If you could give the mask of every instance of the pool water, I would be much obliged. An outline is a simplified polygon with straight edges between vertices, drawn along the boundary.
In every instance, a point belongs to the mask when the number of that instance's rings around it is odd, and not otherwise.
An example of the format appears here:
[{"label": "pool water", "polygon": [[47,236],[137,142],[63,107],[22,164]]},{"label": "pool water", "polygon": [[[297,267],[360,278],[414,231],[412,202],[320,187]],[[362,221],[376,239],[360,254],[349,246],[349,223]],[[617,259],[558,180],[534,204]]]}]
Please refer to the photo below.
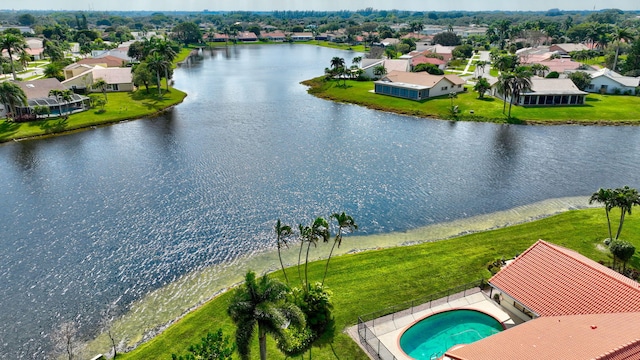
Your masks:
[{"label": "pool water", "polygon": [[503,326],[498,320],[487,314],[478,311],[462,309],[458,309],[438,313],[427,317],[413,325],[400,336],[400,348],[408,355],[417,360],[428,360],[435,359],[443,355],[445,351],[458,344],[469,344],[504,330]]}]

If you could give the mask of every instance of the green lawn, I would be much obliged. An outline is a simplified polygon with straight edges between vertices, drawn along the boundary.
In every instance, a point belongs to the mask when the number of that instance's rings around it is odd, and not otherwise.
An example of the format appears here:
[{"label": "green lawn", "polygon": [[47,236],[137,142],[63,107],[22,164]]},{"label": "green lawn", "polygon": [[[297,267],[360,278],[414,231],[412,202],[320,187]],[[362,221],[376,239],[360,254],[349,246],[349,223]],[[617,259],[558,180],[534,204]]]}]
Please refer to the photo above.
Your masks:
[{"label": "green lawn", "polygon": [[[640,97],[633,96],[588,94],[585,105],[578,106],[532,107],[512,106],[511,119],[503,114],[503,103],[501,99],[486,96],[483,100],[478,99],[478,94],[470,89],[465,93],[460,93],[453,103],[461,109],[457,120],[520,123],[561,124],[571,123],[586,124],[602,123],[615,124],[640,124],[640,117],[636,110],[640,105]],[[321,77],[304,82],[310,86],[309,92],[320,97],[336,101],[357,104],[375,109],[417,116],[444,119],[454,119],[450,113],[451,101],[447,96],[421,101],[413,101],[394,97],[375,94],[370,92],[374,87],[372,82],[347,81],[346,88],[334,81],[323,82]],[[509,104],[505,104],[508,112]]]},{"label": "green lawn", "polygon": [[[332,259],[326,283],[334,293],[334,311],[337,327],[340,331],[356,323],[358,316],[380,310],[459,285],[491,276],[486,267],[486,263],[501,257],[509,258],[521,252],[540,238],[575,250],[595,260],[611,261],[609,255],[596,247],[607,235],[606,220],[603,208],[593,209],[568,211],[551,217],[510,227],[463,236],[441,241],[339,256]],[[123,355],[121,359],[169,359],[172,353],[183,354],[189,345],[198,341],[207,331],[221,328],[229,335],[233,335],[234,327],[226,313],[231,293],[225,293],[189,314],[158,336],[131,352]],[[339,332],[333,344],[339,359],[368,359],[365,355],[347,335]],[[623,234],[624,238],[640,249],[640,218],[636,216],[627,217]],[[336,359],[331,348],[313,349],[313,359]],[[310,265],[310,279],[321,279],[325,262],[315,262]],[[269,338],[269,359],[285,359],[276,349],[273,340]],[[640,269],[640,258],[637,254],[630,260],[630,266]],[[296,282],[298,276],[294,267],[287,270],[289,278]],[[258,359],[257,340],[252,347],[252,359]],[[272,275],[281,278],[281,273],[277,271]],[[344,241],[358,241],[352,236]],[[611,218],[615,220],[619,214],[613,213]]]},{"label": "green lawn", "polygon": [[[178,89],[172,88],[167,94],[163,88],[163,96],[157,96],[157,88],[151,87],[148,95],[144,88],[132,93],[108,93],[108,101],[103,110],[99,108],[93,108],[85,112],[69,115],[67,119],[59,118],[53,118],[36,121],[20,123],[8,122],[4,120],[0,121],[0,142],[39,136],[51,135],[51,134],[75,130],[103,124],[139,118],[149,116],[157,113],[168,107],[182,102],[186,94]],[[93,97],[99,97],[103,94],[92,94]]]}]

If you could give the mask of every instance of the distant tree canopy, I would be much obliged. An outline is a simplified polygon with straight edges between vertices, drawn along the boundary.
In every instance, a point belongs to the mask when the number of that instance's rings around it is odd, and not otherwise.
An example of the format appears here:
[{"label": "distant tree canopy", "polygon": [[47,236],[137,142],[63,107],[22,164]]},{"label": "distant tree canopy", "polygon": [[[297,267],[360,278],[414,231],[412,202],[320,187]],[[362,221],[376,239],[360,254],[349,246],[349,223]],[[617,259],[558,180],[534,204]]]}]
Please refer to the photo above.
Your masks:
[{"label": "distant tree canopy", "polygon": [[173,32],[174,39],[186,45],[193,43],[200,43],[202,40],[202,34],[198,26],[193,22],[183,22],[174,27]]},{"label": "distant tree canopy", "polygon": [[433,40],[434,43],[445,46],[456,46],[461,44],[461,39],[459,36],[452,32],[446,31],[448,32],[437,33],[439,34],[434,35]]},{"label": "distant tree canopy", "polygon": [[18,17],[18,21],[20,25],[26,26],[30,26],[36,23],[36,19],[33,15],[26,13],[28,14],[22,14],[19,16]]},{"label": "distant tree canopy", "polygon": [[416,72],[426,72],[433,75],[443,75],[444,71],[439,68],[435,65],[430,63],[423,63],[415,66],[413,71]]},{"label": "distant tree canopy", "polygon": [[583,91],[590,85],[591,81],[591,77],[588,73],[581,71],[577,71],[568,75],[568,78],[572,80],[575,85],[581,90]]}]

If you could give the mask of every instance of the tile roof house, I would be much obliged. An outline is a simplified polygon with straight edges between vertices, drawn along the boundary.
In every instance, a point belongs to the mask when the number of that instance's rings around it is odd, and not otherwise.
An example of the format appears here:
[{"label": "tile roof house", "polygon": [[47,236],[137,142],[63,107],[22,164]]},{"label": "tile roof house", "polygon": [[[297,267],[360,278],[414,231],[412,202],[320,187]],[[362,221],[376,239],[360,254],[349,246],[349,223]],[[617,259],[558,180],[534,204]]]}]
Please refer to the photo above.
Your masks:
[{"label": "tile roof house", "polygon": [[106,67],[122,67],[126,62],[122,59],[115,56],[108,55],[98,58],[88,58],[82,59],[76,62],[76,64],[93,65],[91,66],[100,65]]},{"label": "tile roof house", "polygon": [[41,79],[28,81],[19,81],[13,82],[23,90],[27,98],[27,107],[20,107],[20,111],[24,114],[30,113],[32,117],[25,118],[25,120],[31,120],[35,118],[34,110],[37,106],[48,107],[51,113],[56,114],[63,108],[63,113],[76,112],[87,110],[90,106],[90,100],[88,97],[76,94],[71,94],[71,99],[68,101],[59,100],[54,97],[49,96],[50,91],[55,90],[66,90],[70,89],[54,78]]},{"label": "tile roof house", "polygon": [[534,319],[503,332],[471,344],[452,348],[446,352],[444,359],[458,360],[555,359],[572,360],[585,359],[640,360],[640,284],[574,251],[540,240],[489,280],[489,284],[502,295],[501,305],[523,319]]},{"label": "tile roof house", "polygon": [[463,84],[467,82],[456,75],[432,75],[425,72],[416,73],[400,71],[392,71],[379,80],[374,82],[375,86],[374,90],[376,94],[380,94],[387,95],[415,100],[422,100],[433,97],[447,95],[453,92],[457,93],[465,91]]},{"label": "tile roof house", "polygon": [[637,87],[640,87],[640,80],[639,78],[624,76],[606,68],[605,68],[591,74],[591,84],[587,87],[586,91],[591,92],[600,92],[612,94],[615,93],[627,93],[634,94]]},{"label": "tile roof house", "polygon": [[581,43],[562,43],[560,44],[556,44],[552,45],[549,47],[549,51],[554,52],[556,52],[562,55],[569,55],[570,52],[576,51],[589,50],[589,48],[585,45]]}]

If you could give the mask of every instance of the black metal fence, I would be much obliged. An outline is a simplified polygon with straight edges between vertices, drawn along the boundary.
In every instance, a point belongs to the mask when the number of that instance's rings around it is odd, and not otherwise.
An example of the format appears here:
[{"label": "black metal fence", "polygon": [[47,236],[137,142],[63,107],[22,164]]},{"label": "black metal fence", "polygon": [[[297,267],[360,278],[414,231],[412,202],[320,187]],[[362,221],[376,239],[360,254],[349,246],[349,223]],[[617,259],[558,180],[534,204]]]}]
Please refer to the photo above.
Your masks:
[{"label": "black metal fence", "polygon": [[372,329],[376,323],[383,323],[418,312],[428,309],[434,306],[442,305],[454,300],[466,297],[466,296],[481,292],[486,284],[485,279],[481,280],[456,287],[420,298],[386,308],[382,310],[364,315],[358,317],[358,333],[360,342],[370,355],[379,360],[398,360],[378,338]]}]

